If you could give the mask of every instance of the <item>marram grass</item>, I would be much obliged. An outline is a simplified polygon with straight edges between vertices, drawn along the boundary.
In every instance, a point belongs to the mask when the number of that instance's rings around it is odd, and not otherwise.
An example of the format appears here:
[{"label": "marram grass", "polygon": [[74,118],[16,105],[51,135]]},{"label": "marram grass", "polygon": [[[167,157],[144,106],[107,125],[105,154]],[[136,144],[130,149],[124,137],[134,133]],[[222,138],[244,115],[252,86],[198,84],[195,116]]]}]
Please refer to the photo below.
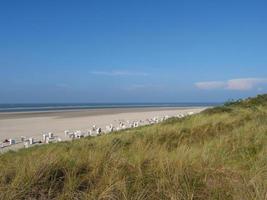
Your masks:
[{"label": "marram grass", "polygon": [[137,200],[150,199],[157,200],[161,199],[180,200],[209,200],[213,199],[262,200],[267,199],[267,95],[262,95],[255,98],[234,102],[230,102],[220,107],[209,109],[199,114],[181,119],[173,118],[161,124],[116,132],[109,135],[47,145],[6,153],[0,156],[0,199],[86,199]]}]

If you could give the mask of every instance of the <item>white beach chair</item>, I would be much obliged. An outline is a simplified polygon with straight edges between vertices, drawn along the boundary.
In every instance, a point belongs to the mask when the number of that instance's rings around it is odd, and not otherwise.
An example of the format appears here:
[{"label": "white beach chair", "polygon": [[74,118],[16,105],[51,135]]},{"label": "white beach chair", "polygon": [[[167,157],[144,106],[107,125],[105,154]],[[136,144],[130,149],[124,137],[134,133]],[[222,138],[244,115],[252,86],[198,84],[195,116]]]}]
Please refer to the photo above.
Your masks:
[{"label": "white beach chair", "polygon": [[45,144],[46,143],[49,137],[49,135],[45,133],[45,134],[42,135],[42,140]]},{"label": "white beach chair", "polygon": [[68,135],[69,138],[74,139],[75,138],[75,134],[71,132],[69,132]]},{"label": "white beach chair", "polygon": [[25,136],[21,136],[21,142],[23,142],[27,139],[26,138]]},{"label": "white beach chair", "polygon": [[96,131],[97,135],[98,135],[102,132],[101,128],[97,128]]},{"label": "white beach chair", "polygon": [[96,131],[97,128],[96,125],[93,125],[92,127],[92,131]]},{"label": "white beach chair", "polygon": [[9,139],[9,145],[14,145],[16,143],[15,140],[16,139]]},{"label": "white beach chair", "polygon": [[29,138],[29,144],[32,145],[34,144],[34,138],[30,137],[32,138]]},{"label": "white beach chair", "polygon": [[74,133],[75,137],[75,138],[79,138],[79,139],[85,136],[84,135],[82,132],[82,131],[79,130]]},{"label": "white beach chair", "polygon": [[54,134],[51,132],[48,133],[48,138],[50,139],[54,139]]},{"label": "white beach chair", "polygon": [[24,148],[29,148],[30,144],[29,145],[29,141],[25,141],[27,142],[24,142]]},{"label": "white beach chair", "polygon": [[68,131],[70,130],[66,130],[64,131],[65,137],[68,137],[70,132]]}]

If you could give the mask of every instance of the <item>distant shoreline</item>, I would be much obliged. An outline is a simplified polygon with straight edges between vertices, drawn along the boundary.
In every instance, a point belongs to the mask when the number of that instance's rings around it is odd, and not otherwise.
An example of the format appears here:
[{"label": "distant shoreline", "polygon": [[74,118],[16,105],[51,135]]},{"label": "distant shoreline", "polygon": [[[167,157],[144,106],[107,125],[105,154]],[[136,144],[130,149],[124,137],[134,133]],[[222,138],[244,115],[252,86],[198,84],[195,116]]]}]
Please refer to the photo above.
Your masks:
[{"label": "distant shoreline", "polygon": [[222,103],[80,103],[82,104],[76,103],[66,103],[58,104],[60,103],[51,104],[53,103],[43,104],[38,104],[35,103],[31,104],[0,104],[0,113],[13,113],[36,112],[48,112],[71,111],[83,110],[106,109],[110,109],[115,108],[113,109],[132,108],[170,108],[183,107],[181,108],[190,107],[207,107],[220,105]]}]

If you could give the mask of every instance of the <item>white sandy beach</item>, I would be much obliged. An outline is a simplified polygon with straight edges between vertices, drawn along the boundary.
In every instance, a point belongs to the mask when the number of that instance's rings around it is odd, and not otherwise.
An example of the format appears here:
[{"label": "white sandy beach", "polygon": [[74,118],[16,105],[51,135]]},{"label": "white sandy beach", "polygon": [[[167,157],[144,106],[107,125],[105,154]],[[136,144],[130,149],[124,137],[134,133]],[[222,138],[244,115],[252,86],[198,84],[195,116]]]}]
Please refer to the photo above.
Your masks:
[{"label": "white sandy beach", "polygon": [[116,127],[119,123],[119,121],[125,121],[144,120],[155,117],[171,116],[175,116],[180,113],[185,113],[192,112],[197,113],[205,109],[205,107],[187,108],[122,108],[82,110],[68,111],[37,112],[9,113],[0,113],[0,141],[11,138],[14,139],[19,140],[21,136],[29,137],[33,137],[37,139],[41,139],[43,133],[53,132],[56,135],[60,137],[64,140],[64,130],[74,131],[78,130],[87,131],[94,125],[105,130],[106,125],[112,124]]}]

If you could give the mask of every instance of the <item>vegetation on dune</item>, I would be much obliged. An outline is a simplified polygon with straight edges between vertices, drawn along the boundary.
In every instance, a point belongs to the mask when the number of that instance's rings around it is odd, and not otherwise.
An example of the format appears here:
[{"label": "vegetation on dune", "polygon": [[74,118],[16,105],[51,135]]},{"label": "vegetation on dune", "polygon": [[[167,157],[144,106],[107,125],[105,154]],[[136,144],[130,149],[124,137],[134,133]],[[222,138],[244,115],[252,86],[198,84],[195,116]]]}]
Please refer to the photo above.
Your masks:
[{"label": "vegetation on dune", "polygon": [[127,200],[156,199],[217,199],[260,200],[267,199],[267,95],[261,95],[257,97],[235,102],[228,102],[223,106],[209,109],[199,114],[180,119],[172,118],[161,124],[116,132],[108,135],[55,144],[46,145],[22,150],[15,152],[9,152],[0,156],[0,199],[123,199]]}]

